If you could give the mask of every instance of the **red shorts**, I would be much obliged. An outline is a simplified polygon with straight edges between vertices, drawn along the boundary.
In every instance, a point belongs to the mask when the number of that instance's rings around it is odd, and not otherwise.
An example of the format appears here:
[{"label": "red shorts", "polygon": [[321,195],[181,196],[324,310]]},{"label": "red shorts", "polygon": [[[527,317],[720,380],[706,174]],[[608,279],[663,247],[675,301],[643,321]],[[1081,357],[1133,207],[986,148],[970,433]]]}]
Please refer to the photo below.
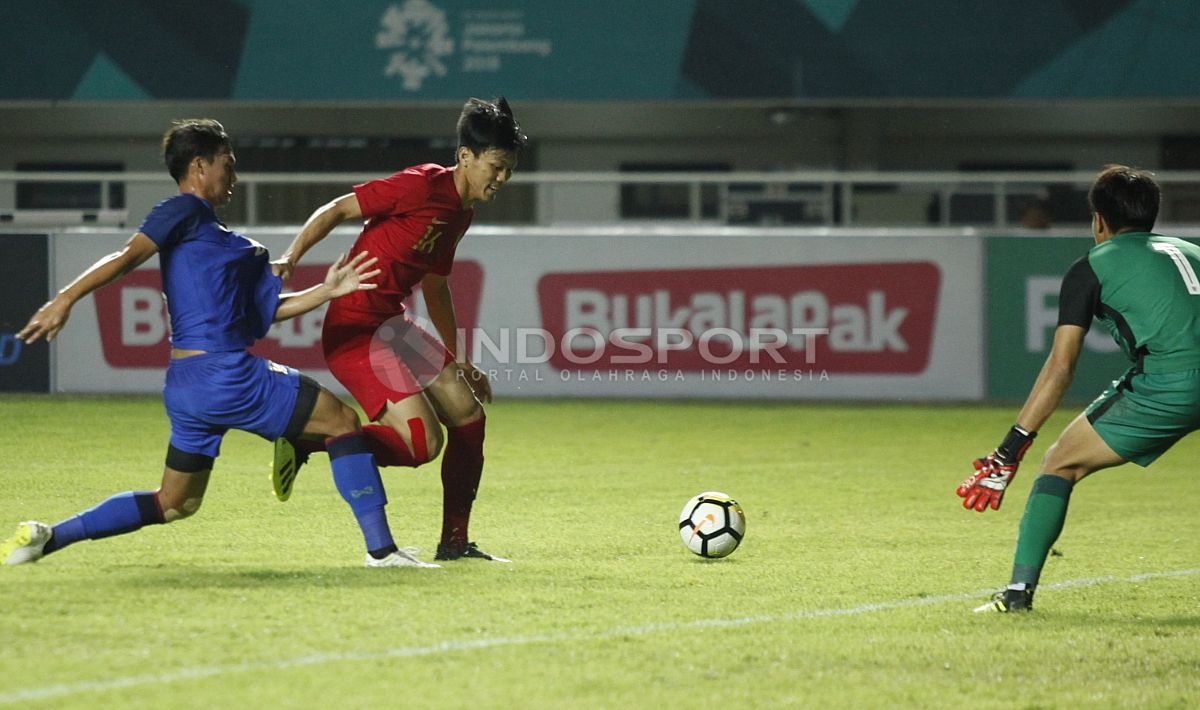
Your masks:
[{"label": "red shorts", "polygon": [[423,391],[443,369],[453,361],[453,357],[438,339],[403,313],[381,322],[373,322],[339,316],[332,307],[327,313],[323,326],[322,341],[325,358],[329,370],[363,408],[368,418],[374,420],[380,416],[388,402],[398,402]]}]

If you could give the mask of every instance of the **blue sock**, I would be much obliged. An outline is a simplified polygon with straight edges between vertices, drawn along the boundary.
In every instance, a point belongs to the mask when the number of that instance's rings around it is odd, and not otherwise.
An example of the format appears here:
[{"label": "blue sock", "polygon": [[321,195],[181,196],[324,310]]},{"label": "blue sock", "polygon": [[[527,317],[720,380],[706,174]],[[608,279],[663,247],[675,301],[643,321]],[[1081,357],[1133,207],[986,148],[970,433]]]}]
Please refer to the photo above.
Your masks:
[{"label": "blue sock", "polygon": [[53,526],[53,536],[44,549],[44,555],[85,539],[94,540],[135,531],[146,525],[160,524],[164,521],[152,491],[132,491],[114,495],[92,508],[64,520]]},{"label": "blue sock", "polygon": [[338,437],[327,442],[327,448],[336,488],[350,506],[361,528],[368,551],[375,557],[385,556],[396,549],[388,524],[385,511],[387,500],[382,481],[373,457],[367,446],[366,438],[360,433]]}]

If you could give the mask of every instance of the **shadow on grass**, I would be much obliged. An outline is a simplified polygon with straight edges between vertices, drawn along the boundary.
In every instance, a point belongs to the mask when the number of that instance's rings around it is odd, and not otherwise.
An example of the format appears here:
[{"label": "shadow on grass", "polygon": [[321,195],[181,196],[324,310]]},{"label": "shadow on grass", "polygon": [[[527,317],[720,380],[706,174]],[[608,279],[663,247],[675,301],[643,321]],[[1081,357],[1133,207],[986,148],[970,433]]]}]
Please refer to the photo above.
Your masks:
[{"label": "shadow on grass", "polygon": [[311,569],[261,568],[237,568],[213,566],[193,566],[150,569],[130,566],[114,568],[106,581],[115,585],[147,589],[262,589],[267,590],[297,588],[307,589],[320,588],[385,588],[398,586],[423,588],[444,585],[448,580],[446,570],[430,569],[370,569],[359,567],[336,567]]},{"label": "shadow on grass", "polygon": [[1039,619],[1056,622],[1065,622],[1070,625],[1111,627],[1116,626],[1126,626],[1137,630],[1140,635],[1161,634],[1162,629],[1200,629],[1200,613],[1190,616],[1178,614],[1165,614],[1161,615],[1140,613],[1132,609],[1126,610],[1116,610],[1110,613],[1057,611],[1047,604],[1044,609],[1035,608],[1034,613]]}]

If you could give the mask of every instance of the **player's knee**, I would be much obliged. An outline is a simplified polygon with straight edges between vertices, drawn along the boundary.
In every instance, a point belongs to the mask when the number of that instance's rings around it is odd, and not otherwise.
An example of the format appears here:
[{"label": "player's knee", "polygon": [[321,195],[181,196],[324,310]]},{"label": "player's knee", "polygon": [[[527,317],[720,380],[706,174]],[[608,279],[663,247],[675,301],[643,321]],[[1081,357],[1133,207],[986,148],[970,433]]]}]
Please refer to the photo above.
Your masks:
[{"label": "player's knee", "polygon": [[470,403],[458,410],[452,411],[445,419],[444,423],[450,427],[458,427],[472,424],[485,417],[485,413],[483,407],[478,401],[472,399]]},{"label": "player's knee", "polygon": [[156,497],[162,513],[164,524],[190,517],[196,513],[200,508],[203,500],[203,496],[188,496],[184,494],[171,495],[160,490],[156,492]]},{"label": "player's knee", "polygon": [[399,433],[409,442],[414,464],[418,466],[433,460],[439,455],[443,445],[443,434],[441,428],[436,422],[429,422],[420,417],[414,417],[407,420],[405,424],[408,431]]},{"label": "player's knee", "polygon": [[1091,469],[1082,462],[1073,457],[1067,455],[1060,443],[1056,442],[1048,448],[1042,460],[1041,473],[1057,476],[1073,482],[1077,482],[1091,473]]},{"label": "player's knee", "polygon": [[361,424],[357,412],[343,403],[331,419],[328,434],[330,436],[339,436],[356,432],[361,429]]},{"label": "player's knee", "polygon": [[435,425],[428,428],[427,438],[427,455],[424,462],[433,461],[440,453],[444,443],[444,437],[440,426]]}]

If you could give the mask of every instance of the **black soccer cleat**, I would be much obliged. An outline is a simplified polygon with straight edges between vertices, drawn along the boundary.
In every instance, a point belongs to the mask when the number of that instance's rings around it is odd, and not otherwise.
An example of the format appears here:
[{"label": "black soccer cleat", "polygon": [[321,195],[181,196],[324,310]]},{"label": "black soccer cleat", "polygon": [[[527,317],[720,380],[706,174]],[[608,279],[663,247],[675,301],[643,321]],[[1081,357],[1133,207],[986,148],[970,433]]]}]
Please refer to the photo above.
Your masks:
[{"label": "black soccer cleat", "polygon": [[1032,611],[1033,589],[1025,588],[1018,589],[1006,588],[995,595],[989,602],[974,609],[976,613],[990,612],[1007,613],[1022,613]]},{"label": "black soccer cleat", "polygon": [[464,558],[472,558],[505,563],[510,563],[511,560],[490,554],[480,550],[475,542],[470,542],[463,546],[445,543],[439,543],[435,556],[435,560],[446,561]]}]

